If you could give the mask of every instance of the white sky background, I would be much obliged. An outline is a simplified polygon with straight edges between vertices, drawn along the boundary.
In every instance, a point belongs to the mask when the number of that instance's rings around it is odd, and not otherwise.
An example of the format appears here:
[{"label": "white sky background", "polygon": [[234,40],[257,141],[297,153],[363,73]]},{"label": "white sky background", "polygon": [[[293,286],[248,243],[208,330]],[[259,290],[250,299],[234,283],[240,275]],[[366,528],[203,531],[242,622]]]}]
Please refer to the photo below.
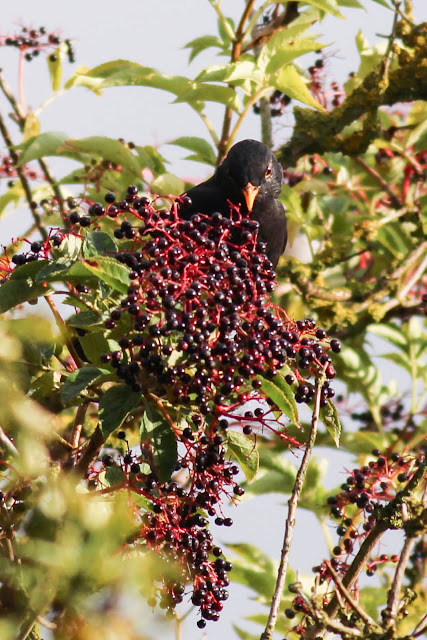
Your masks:
[{"label": "white sky background", "polygon": [[[216,33],[216,17],[207,0],[122,0],[116,3],[94,0],[73,0],[69,2],[54,0],[20,0],[9,2],[2,1],[0,19],[0,33],[13,35],[21,23],[36,28],[43,25],[49,30],[61,29],[63,38],[72,38],[76,51],[76,65],[64,65],[64,79],[68,78],[79,64],[91,67],[115,59],[126,59],[157,68],[165,73],[195,76],[205,65],[225,63],[225,58],[215,58],[213,48],[201,55],[188,68],[188,51],[182,48],[187,42],[201,35]],[[207,137],[205,127],[192,110],[184,104],[172,104],[171,94],[143,87],[108,89],[101,98],[82,88],[73,89],[49,104],[41,115],[42,131],[64,131],[72,138],[101,135],[133,141],[138,144],[160,145],[160,151],[171,163],[168,170],[187,179],[202,179],[210,175],[210,169],[204,165],[183,160],[186,151],[165,144],[175,138],[187,135]],[[345,82],[349,72],[357,69],[358,58],[354,37],[361,28],[371,44],[378,40],[375,34],[389,34],[394,15],[371,0],[362,0],[368,11],[342,8],[346,20],[328,17],[312,31],[323,34],[322,42],[331,43],[326,70],[330,81]],[[273,557],[279,558],[282,541],[285,510],[283,497],[268,496],[245,502],[230,512],[235,524],[231,529],[213,527],[213,533],[220,540],[243,541],[258,545]],[[256,633],[259,628],[241,622],[241,617],[262,610],[249,602],[249,592],[239,587],[232,587],[219,623],[208,623],[204,634],[195,627],[195,616],[190,617],[183,630],[185,640],[200,638],[235,640],[236,636],[230,627],[233,622]],[[302,512],[295,532],[291,566],[306,572],[327,553],[326,543],[312,515]],[[35,109],[50,96],[50,83],[43,55],[25,67],[25,97],[27,105]],[[0,48],[0,65],[9,83],[16,88],[18,55],[10,48]],[[0,222],[0,244],[6,244],[23,229],[16,215]],[[239,138],[259,138],[259,119],[250,114],[241,130]],[[280,132],[280,143],[290,134],[292,121],[290,114],[274,121]],[[414,0],[414,16],[416,23],[427,19],[427,0]],[[239,15],[243,0],[223,0],[222,7],[225,14]],[[330,466],[339,469],[349,460],[341,452],[328,453]],[[217,130],[220,130],[223,107],[214,105],[208,108]],[[336,472],[327,481],[331,488],[342,481]],[[173,639],[174,635],[163,628],[158,636],[165,640]],[[0,182],[0,195],[4,193],[6,180]],[[50,164],[65,170],[60,160]],[[307,61],[307,68],[316,58],[312,55]],[[149,623],[145,611],[141,617]],[[0,107],[4,113],[4,102],[0,101]]]}]

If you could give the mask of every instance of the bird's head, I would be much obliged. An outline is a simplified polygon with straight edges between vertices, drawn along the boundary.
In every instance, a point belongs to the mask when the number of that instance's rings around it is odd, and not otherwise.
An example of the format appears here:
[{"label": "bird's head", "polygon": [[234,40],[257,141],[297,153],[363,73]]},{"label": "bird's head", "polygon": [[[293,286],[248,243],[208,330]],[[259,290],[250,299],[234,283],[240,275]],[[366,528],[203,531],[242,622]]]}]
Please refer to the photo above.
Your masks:
[{"label": "bird's head", "polygon": [[215,176],[217,184],[221,186],[229,200],[236,204],[246,204],[247,210],[251,213],[256,199],[261,200],[271,198],[277,198],[280,193],[283,173],[282,169],[272,152],[266,145],[257,141],[248,139],[235,144],[230,150],[221,165],[217,168]]}]

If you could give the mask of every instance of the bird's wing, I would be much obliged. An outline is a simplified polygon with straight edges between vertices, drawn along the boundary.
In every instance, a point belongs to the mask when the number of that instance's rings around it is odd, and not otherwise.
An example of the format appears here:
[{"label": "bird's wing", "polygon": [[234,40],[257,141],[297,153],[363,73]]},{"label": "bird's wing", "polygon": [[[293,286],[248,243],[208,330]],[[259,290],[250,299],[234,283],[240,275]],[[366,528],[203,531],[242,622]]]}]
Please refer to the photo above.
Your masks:
[{"label": "bird's wing", "polygon": [[259,234],[259,239],[267,244],[267,255],[275,267],[287,244],[287,228],[285,210],[280,201],[275,198],[262,202],[262,206],[255,206],[251,217],[260,223]]},{"label": "bird's wing", "polygon": [[222,189],[217,185],[212,176],[212,178],[189,190],[187,194],[191,199],[191,205],[186,207],[180,207],[180,218],[189,219],[194,213],[202,213],[209,215],[218,211],[224,214],[228,214],[230,208],[226,198]]}]

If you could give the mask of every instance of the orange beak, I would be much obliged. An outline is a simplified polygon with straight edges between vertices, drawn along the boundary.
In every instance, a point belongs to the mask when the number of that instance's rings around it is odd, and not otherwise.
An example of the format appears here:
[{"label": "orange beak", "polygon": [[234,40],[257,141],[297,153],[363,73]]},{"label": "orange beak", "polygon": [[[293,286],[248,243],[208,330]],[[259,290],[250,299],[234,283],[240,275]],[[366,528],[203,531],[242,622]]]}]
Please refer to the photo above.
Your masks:
[{"label": "orange beak", "polygon": [[242,192],[245,199],[248,211],[252,213],[254,202],[256,198],[259,191],[260,187],[254,187],[249,181],[246,186],[243,188]]}]

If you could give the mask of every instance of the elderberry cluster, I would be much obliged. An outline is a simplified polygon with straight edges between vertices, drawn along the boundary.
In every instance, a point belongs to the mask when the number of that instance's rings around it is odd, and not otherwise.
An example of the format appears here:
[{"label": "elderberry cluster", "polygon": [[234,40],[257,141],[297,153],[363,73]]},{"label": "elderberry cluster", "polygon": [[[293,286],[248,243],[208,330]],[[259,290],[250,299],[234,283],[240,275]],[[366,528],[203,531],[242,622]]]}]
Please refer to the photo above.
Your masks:
[{"label": "elderberry cluster", "polygon": [[[258,240],[258,222],[242,216],[238,210],[231,210],[229,216],[194,214],[189,222],[181,220],[174,205],[171,211],[156,210],[146,197],[138,197],[136,187],[130,186],[124,200],[116,203],[113,193],[105,196],[106,205],[93,203],[85,216],[76,211],[69,215],[70,224],[88,227],[105,216],[122,220],[114,232],[115,239],[124,241],[126,248],[115,253],[115,258],[130,268],[130,285],[126,295],[105,321],[105,326],[121,349],[103,354],[102,361],[115,369],[117,376],[137,392],[147,390],[182,404],[197,404],[202,415],[208,415],[213,409],[242,399],[242,395],[252,388],[259,388],[258,375],[274,376],[289,361],[296,373],[288,379],[289,384],[299,383],[295,391],[297,402],[311,402],[314,392],[314,386],[306,380],[324,368],[329,379],[335,375],[327,350],[340,351],[339,341],[329,341],[324,330],[316,327],[314,320],[291,322],[284,311],[275,307],[266,294],[273,290],[275,274],[271,263],[265,254],[266,245]],[[334,394],[327,382],[324,389],[323,402]],[[181,207],[187,202],[183,197]]]},{"label": "elderberry cluster", "polygon": [[[270,106],[270,111],[271,117],[275,117],[279,116],[283,114],[286,108],[291,102],[291,98],[279,90],[275,90],[270,96],[269,100]],[[260,107],[259,103],[255,103],[253,107],[254,114],[260,114]]]},{"label": "elderberry cluster", "polygon": [[[197,624],[202,629],[208,620],[217,621],[223,607],[222,602],[228,598],[228,574],[233,565],[225,559],[221,548],[214,544],[212,535],[208,529],[208,516],[215,517],[215,525],[232,526],[232,518],[222,516],[221,505],[226,498],[234,500],[244,494],[244,489],[236,483],[235,476],[240,472],[236,465],[226,460],[223,437],[213,429],[206,435],[201,428],[202,420],[197,413],[191,418],[195,429],[186,426],[180,436],[184,451],[170,481],[160,482],[155,467],[148,473],[141,473],[140,462],[148,463],[143,453],[137,462],[127,446],[127,452],[123,458],[123,472],[128,475],[128,489],[144,497],[149,506],[141,515],[140,530],[129,543],[137,546],[142,544],[163,558],[173,561],[177,568],[179,582],[175,574],[173,580],[164,577],[163,572],[156,581],[161,584],[153,593],[149,603],[171,611],[184,599],[187,584],[191,582],[191,602],[199,608],[201,616]],[[111,467],[116,463],[111,455],[106,454],[100,458],[104,467]],[[117,437],[127,443],[125,431],[119,431]],[[151,444],[142,440],[141,449]],[[96,474],[92,473],[92,483],[96,478]]]},{"label": "elderberry cluster", "polygon": [[[14,36],[0,36],[0,46],[8,46],[17,48],[21,51],[25,51],[25,59],[29,61],[38,56],[42,51],[57,48],[61,41],[60,37],[55,33],[47,33],[46,28],[42,26],[37,29],[32,28],[22,27],[21,32]],[[70,63],[75,62],[75,52],[71,40],[67,39],[64,42],[66,46],[67,56]],[[52,62],[56,61],[57,57],[53,52],[50,56]]]}]

